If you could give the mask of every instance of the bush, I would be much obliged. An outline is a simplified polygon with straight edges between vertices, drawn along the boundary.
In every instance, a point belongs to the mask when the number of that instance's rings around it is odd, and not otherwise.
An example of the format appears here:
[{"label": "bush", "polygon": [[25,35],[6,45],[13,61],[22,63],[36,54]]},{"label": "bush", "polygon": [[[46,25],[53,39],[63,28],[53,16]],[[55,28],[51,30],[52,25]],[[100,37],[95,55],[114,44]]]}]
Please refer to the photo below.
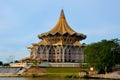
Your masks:
[{"label": "bush", "polygon": [[66,75],[65,78],[72,78],[72,75]]}]

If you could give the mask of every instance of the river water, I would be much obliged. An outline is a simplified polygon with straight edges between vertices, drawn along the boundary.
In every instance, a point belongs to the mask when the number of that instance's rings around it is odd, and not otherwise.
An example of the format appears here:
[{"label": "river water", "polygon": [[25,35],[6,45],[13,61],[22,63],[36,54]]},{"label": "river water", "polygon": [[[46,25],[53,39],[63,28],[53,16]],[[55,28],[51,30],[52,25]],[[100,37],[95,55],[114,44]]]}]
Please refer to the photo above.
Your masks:
[{"label": "river water", "polygon": [[[0,80],[99,80],[97,79],[80,79],[82,78],[75,79],[63,78],[30,78],[26,77],[28,78],[18,77],[20,78],[14,77],[15,78],[11,77],[1,77]],[[98,79],[101,80],[105,80],[105,79]],[[109,80],[107,78],[106,80]]]}]

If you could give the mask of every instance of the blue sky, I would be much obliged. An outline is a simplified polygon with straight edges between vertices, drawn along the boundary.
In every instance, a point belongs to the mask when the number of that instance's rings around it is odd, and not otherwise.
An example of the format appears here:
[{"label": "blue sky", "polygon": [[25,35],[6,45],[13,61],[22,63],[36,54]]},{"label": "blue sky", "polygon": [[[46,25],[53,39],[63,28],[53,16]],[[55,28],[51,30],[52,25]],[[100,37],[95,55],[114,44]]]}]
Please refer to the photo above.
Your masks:
[{"label": "blue sky", "polygon": [[29,52],[26,47],[31,45],[31,43],[35,43],[39,42],[38,35],[39,34],[49,31],[57,23],[62,7],[64,10],[65,14],[68,24],[77,32],[83,33],[87,35],[87,38],[80,43],[85,43],[87,44],[100,41],[100,40],[105,39],[109,39],[120,38],[120,0],[0,0],[0,60],[2,61],[9,62],[9,61],[23,58],[29,56]]}]

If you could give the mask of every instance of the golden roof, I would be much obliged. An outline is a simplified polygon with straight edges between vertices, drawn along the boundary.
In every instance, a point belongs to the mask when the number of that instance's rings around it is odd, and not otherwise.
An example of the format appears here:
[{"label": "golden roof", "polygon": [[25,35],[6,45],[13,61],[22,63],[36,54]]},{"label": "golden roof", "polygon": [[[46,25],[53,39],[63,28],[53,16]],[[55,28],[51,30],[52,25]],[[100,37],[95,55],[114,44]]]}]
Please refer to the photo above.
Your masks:
[{"label": "golden roof", "polygon": [[86,34],[85,36],[84,34],[75,32],[68,24],[65,17],[64,12],[63,10],[62,10],[58,21],[56,25],[48,32],[40,34],[38,36],[40,39],[44,37],[45,36],[52,35],[56,35],[57,33],[61,35],[63,35],[67,33],[67,34],[71,35],[75,35],[81,38],[80,40],[85,39],[86,38]]},{"label": "golden roof", "polygon": [[74,46],[81,46],[80,42],[78,41],[77,40],[74,44]]},{"label": "golden roof", "polygon": [[76,33],[68,24],[65,18],[64,11],[62,10],[58,21],[54,28],[49,31],[49,33],[55,34],[58,33],[64,35],[62,34],[68,33],[72,35],[72,34]]},{"label": "golden roof", "polygon": [[38,43],[40,45],[50,45],[44,40],[43,40]]},{"label": "golden roof", "polygon": [[55,44],[52,45],[63,45],[63,41],[61,40],[59,41]]},{"label": "golden roof", "polygon": [[32,49],[38,46],[40,46],[36,43],[32,43],[32,46],[29,46],[26,48],[31,49]]},{"label": "golden roof", "polygon": [[26,48],[31,49],[33,48],[33,46],[29,46]]}]

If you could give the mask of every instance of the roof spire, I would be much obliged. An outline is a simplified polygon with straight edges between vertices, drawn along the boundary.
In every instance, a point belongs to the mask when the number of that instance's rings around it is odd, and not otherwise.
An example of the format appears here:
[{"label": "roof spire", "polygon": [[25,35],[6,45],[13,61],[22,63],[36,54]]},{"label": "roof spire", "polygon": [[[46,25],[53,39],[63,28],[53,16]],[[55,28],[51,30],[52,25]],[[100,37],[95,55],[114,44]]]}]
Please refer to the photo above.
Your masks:
[{"label": "roof spire", "polygon": [[58,33],[62,35],[64,35],[66,33],[70,34],[70,35],[75,33],[75,31],[69,26],[67,22],[64,14],[64,10],[62,8],[59,19],[57,23],[54,27],[52,27],[54,28],[49,31],[51,34],[55,34]]},{"label": "roof spire", "polygon": [[86,35],[79,33],[75,32],[68,24],[65,18],[64,12],[62,8],[60,15],[60,16],[57,23],[56,24],[50,31],[39,35],[37,36],[41,39],[46,36],[60,34],[58,35],[63,35],[67,33],[69,35],[77,35],[75,36],[79,37],[80,41],[81,40],[86,38]]},{"label": "roof spire", "polygon": [[64,10],[62,8],[60,16],[61,17],[65,19]]}]

